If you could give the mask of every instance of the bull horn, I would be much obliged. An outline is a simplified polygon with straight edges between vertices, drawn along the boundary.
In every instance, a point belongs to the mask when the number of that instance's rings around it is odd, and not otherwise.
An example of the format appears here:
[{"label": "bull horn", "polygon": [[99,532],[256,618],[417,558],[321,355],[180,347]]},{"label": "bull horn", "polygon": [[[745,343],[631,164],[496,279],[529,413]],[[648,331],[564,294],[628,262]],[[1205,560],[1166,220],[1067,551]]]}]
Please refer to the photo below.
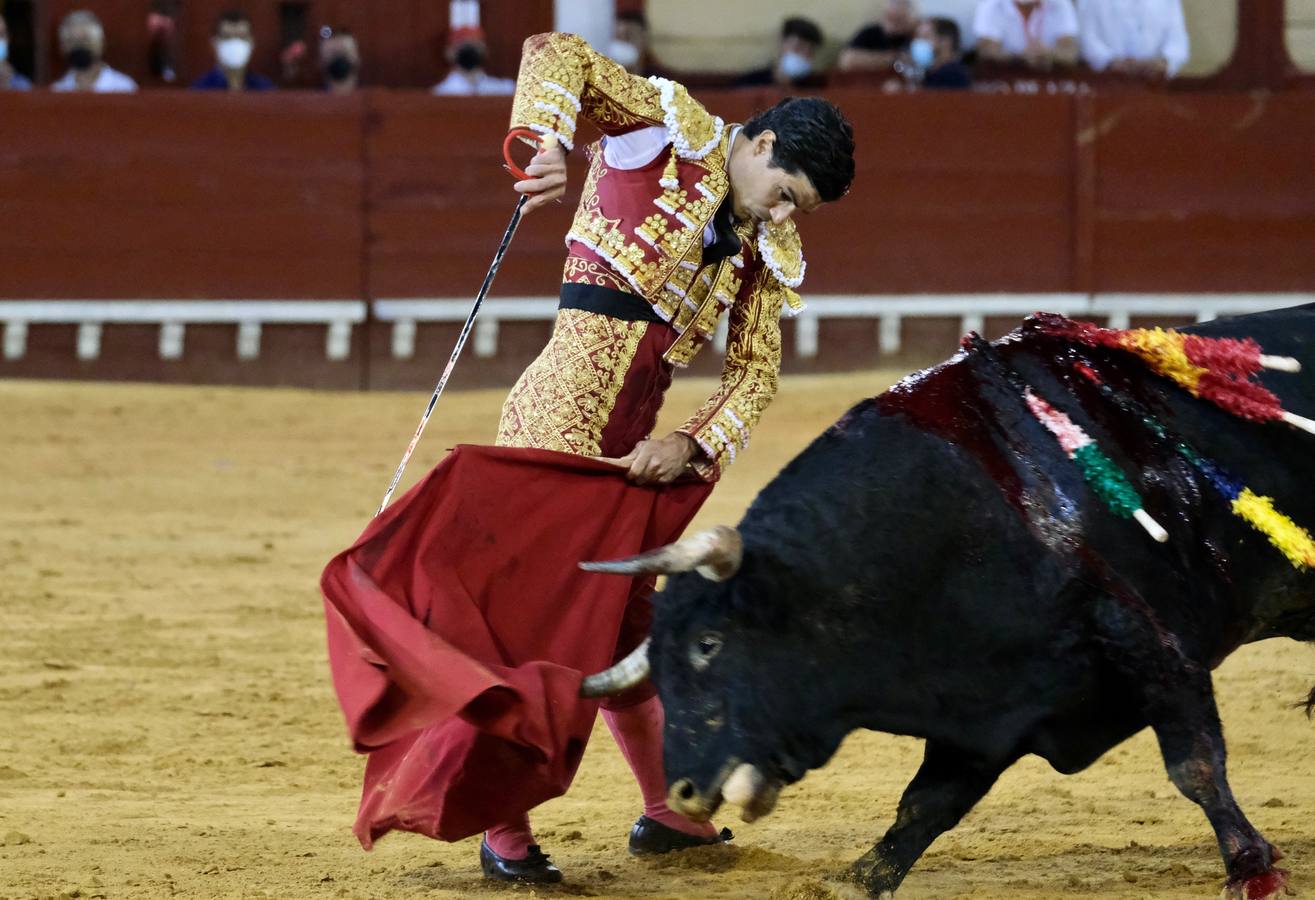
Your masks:
[{"label": "bull horn", "polygon": [[646,638],[638,647],[619,662],[603,672],[587,676],[583,681],[580,690],[580,697],[588,699],[594,699],[616,695],[639,684],[649,675],[650,669],[648,654],[651,638]]},{"label": "bull horn", "polygon": [[704,577],[717,582],[725,581],[737,573],[742,559],[743,549],[742,538],[735,528],[722,525],[696,534],[660,548],[620,560],[601,562],[583,562],[579,566],[586,571],[630,575],[653,574],[672,574],[694,570]]}]

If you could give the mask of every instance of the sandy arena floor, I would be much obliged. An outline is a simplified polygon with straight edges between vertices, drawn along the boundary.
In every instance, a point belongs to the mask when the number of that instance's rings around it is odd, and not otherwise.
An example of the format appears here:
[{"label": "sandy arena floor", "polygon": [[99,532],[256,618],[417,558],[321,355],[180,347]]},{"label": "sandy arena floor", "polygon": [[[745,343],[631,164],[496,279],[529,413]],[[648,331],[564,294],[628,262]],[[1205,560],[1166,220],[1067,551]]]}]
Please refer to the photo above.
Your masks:
[{"label": "sandy arena floor", "polygon": [[[0,382],[0,752],[0,898],[459,898],[506,893],[479,880],[475,839],[449,846],[406,834],[390,836],[370,855],[351,836],[362,761],[350,752],[328,679],[317,578],[324,561],[354,538],[374,509],[424,403],[424,396]],[[1064,778],[1033,759],[1014,768],[960,828],[941,839],[912,873],[900,898],[1100,898],[1214,898],[1222,881],[1222,866],[1205,818],[1167,783],[1151,736],[1143,734],[1077,777]],[[863,853],[890,823],[900,791],[920,760],[919,742],[872,734],[854,734],[832,764],[787,792],[774,816],[751,826],[736,823],[735,849],[714,848],[655,863],[628,858],[624,840],[640,800],[619,755],[601,723],[573,791],[537,811],[538,835],[570,879],[563,890],[512,893],[620,898],[827,899],[819,876]],[[1315,683],[1315,649],[1271,641],[1239,652],[1217,673],[1234,789],[1256,825],[1287,852],[1295,888],[1315,891],[1315,726],[1290,707]],[[789,379],[746,455],[695,523],[734,522],[760,485],[853,400],[885,387],[889,374]],[[447,395],[409,471],[408,485],[452,443],[490,441],[501,392]],[[674,390],[667,409],[686,412],[711,391],[711,381],[687,381]]]}]

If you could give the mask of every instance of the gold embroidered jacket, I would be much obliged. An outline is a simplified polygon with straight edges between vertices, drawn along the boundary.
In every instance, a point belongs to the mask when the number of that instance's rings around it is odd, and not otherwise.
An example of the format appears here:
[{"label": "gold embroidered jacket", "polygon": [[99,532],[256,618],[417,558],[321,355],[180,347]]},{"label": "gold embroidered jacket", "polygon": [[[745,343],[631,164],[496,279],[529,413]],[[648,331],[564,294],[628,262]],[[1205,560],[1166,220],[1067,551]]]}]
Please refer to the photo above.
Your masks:
[{"label": "gold embroidered jacket", "polygon": [[568,151],[575,146],[577,116],[583,115],[605,134],[616,135],[654,126],[666,128],[671,161],[640,198],[630,186],[620,198],[600,147],[590,147],[591,162],[582,198],[566,241],[588,248],[681,335],[664,356],[669,362],[684,367],[712,336],[723,311],[729,308],[727,353],[719,390],[680,430],[697,441],[708,459],[696,463],[702,476],[714,479],[747,443],[749,434],[776,391],[781,355],[779,318],[783,310],[793,314],[804,306],[796,292],[805,272],[801,243],[793,223],[736,224],[742,251],[717,263],[703,265],[703,232],[731,190],[727,171],[732,129],[691,97],[683,86],[665,79],[633,76],[574,35],[549,33],[530,37],[525,43],[510,125],[553,134]]}]

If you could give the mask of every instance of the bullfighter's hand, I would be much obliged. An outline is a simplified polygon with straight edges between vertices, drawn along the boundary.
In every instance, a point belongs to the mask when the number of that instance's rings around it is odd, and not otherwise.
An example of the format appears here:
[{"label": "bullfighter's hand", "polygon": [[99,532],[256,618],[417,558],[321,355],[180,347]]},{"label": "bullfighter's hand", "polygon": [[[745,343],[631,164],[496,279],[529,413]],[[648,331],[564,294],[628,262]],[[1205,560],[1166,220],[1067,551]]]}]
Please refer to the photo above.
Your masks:
[{"label": "bullfighter's hand", "polygon": [[699,452],[698,445],[688,436],[679,432],[673,432],[665,437],[640,441],[632,452],[623,458],[594,457],[627,469],[627,477],[636,484],[669,484],[686,471],[688,465]]},{"label": "bullfighter's hand", "polygon": [[519,193],[532,195],[523,208],[522,214],[527,214],[547,203],[555,201],[564,194],[567,180],[566,154],[559,146],[548,149],[541,149],[524,169],[525,173],[533,177],[515,183],[513,187]]}]

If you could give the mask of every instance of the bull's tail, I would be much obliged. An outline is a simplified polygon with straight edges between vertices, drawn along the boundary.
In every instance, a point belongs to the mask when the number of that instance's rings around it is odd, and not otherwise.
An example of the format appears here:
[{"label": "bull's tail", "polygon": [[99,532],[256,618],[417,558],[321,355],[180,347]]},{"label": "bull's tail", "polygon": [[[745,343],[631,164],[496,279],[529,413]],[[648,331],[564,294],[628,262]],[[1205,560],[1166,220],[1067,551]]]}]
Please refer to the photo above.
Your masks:
[{"label": "bull's tail", "polygon": [[1315,688],[1312,689],[1310,694],[1304,703],[1305,710],[1308,718],[1315,718]]}]

